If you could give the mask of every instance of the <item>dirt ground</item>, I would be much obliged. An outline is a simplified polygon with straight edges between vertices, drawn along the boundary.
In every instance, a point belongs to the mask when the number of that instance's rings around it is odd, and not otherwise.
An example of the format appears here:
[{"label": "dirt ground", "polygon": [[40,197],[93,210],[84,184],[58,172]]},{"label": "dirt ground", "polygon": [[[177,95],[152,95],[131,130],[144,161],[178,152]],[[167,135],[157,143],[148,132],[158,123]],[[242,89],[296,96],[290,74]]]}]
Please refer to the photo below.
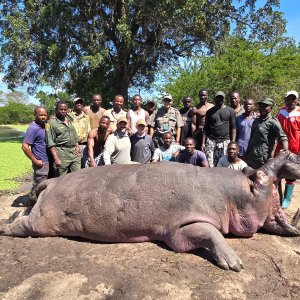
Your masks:
[{"label": "dirt ground", "polygon": [[[286,238],[264,233],[257,233],[251,239],[227,237],[227,241],[243,260],[245,269],[238,273],[222,270],[213,264],[210,253],[204,249],[193,253],[176,254],[161,243],[111,244],[95,243],[84,240],[61,238],[24,238],[0,237],[0,299],[141,299],[145,300],[166,299],[300,299],[300,237],[292,238]],[[6,219],[17,210],[23,210],[22,201],[27,191],[23,189],[16,195],[0,195],[0,219]],[[290,219],[300,205],[300,182],[296,186],[292,205],[286,212]]]}]

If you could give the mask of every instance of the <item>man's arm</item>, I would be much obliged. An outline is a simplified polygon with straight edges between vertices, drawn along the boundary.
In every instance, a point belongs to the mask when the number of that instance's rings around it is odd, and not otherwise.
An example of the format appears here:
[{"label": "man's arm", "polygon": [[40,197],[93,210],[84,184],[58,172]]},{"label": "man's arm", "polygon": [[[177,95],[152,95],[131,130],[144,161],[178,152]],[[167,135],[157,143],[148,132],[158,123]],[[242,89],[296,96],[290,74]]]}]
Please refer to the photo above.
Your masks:
[{"label": "man's arm", "polygon": [[176,129],[176,143],[178,143],[179,145],[180,141],[181,129],[181,127],[180,127]]},{"label": "man's arm", "polygon": [[62,164],[60,159],[57,153],[55,146],[53,146],[49,148],[51,154],[52,154],[54,161],[55,165],[58,167],[60,167]]},{"label": "man's arm", "polygon": [[[96,134],[95,130],[91,130],[89,133],[87,142],[88,144],[88,154],[90,161],[90,167],[94,167],[97,166],[97,165],[94,159],[94,139]],[[96,131],[98,130],[97,128]]]},{"label": "man's arm", "polygon": [[106,165],[111,165],[111,156],[115,150],[115,144],[113,139],[114,137],[114,135],[109,135],[105,143],[103,154],[103,158],[105,166]]},{"label": "man's arm", "polygon": [[32,162],[32,163],[38,167],[42,167],[43,164],[42,160],[38,160],[36,159],[31,151],[30,146],[29,144],[23,141],[22,145],[22,149],[25,154]]},{"label": "man's arm", "polygon": [[236,139],[236,128],[232,129],[231,128],[230,137],[231,141],[235,141]]}]

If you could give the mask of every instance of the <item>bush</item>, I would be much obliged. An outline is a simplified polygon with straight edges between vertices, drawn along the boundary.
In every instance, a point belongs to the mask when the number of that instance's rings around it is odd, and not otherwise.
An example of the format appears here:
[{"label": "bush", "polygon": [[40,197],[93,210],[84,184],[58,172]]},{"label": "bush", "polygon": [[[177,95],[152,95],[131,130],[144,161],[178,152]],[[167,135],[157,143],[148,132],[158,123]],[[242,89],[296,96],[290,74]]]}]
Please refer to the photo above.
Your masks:
[{"label": "bush", "polygon": [[35,106],[31,104],[26,104],[18,103],[10,101],[5,106],[1,107],[0,108],[0,124],[13,124],[20,123],[27,124],[31,122],[34,118],[33,114],[34,108]]}]

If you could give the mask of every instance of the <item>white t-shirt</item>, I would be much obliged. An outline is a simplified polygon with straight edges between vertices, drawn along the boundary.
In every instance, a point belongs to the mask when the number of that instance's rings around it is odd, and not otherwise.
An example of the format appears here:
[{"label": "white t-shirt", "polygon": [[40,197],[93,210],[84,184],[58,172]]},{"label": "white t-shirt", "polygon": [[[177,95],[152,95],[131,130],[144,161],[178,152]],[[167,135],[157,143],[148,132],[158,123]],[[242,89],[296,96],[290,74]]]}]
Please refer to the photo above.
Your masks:
[{"label": "white t-shirt", "polygon": [[170,148],[167,149],[163,146],[160,147],[156,149],[153,155],[152,160],[163,161],[170,161],[171,159],[173,154],[178,151],[186,149],[184,148],[186,147],[179,145],[171,145]]},{"label": "white t-shirt", "polygon": [[241,159],[236,163],[232,163],[228,161],[228,157],[229,156],[225,155],[221,157],[218,162],[217,167],[225,167],[230,168],[236,170],[242,170],[247,166],[246,162],[245,162]]}]

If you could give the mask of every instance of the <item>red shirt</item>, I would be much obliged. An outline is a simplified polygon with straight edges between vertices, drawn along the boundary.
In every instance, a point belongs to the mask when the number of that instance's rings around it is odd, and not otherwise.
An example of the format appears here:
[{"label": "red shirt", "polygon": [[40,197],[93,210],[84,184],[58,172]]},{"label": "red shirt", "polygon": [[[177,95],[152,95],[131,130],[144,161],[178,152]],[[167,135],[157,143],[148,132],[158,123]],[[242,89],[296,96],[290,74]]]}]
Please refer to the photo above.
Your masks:
[{"label": "red shirt", "polygon": [[[280,109],[280,110],[276,117],[279,121],[282,127],[283,131],[284,131],[288,138],[289,149],[292,153],[299,154],[300,150],[300,107],[296,105],[296,108],[290,112],[287,111],[286,106],[285,106]],[[277,145],[276,152],[275,150],[276,154],[282,148],[281,145]]]}]

